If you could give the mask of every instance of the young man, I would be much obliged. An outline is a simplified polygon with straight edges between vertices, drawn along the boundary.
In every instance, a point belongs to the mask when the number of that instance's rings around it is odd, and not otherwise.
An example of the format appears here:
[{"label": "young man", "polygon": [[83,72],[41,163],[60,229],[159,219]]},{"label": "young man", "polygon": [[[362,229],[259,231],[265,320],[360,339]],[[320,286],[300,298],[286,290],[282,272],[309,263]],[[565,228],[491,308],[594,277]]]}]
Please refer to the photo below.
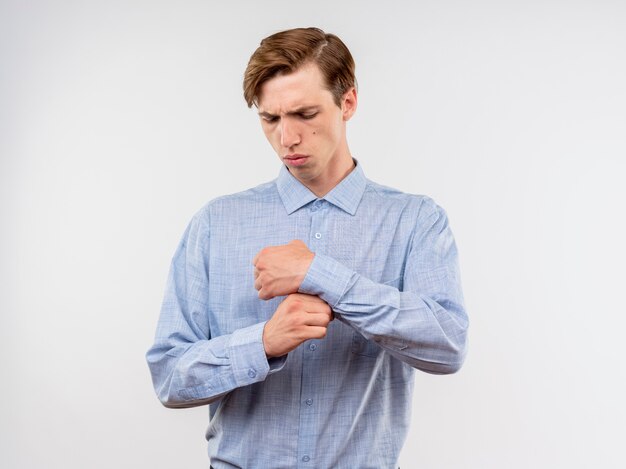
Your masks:
[{"label": "young man", "polygon": [[244,80],[244,95],[249,106],[256,105],[265,135],[282,162],[279,176],[272,182],[209,202],[191,221],[174,256],[155,341],[147,356],[157,394],[164,405],[171,408],[210,404],[210,423],[206,433],[212,467],[217,468],[395,468],[408,429],[415,369],[438,374],[457,372],[465,357],[468,320],[464,311],[455,244],[444,211],[429,198],[402,193],[367,180],[361,167],[351,156],[346,139],[346,124],[357,108],[353,58],[343,43],[335,36],[314,28],[284,31],[264,39],[249,61]]}]

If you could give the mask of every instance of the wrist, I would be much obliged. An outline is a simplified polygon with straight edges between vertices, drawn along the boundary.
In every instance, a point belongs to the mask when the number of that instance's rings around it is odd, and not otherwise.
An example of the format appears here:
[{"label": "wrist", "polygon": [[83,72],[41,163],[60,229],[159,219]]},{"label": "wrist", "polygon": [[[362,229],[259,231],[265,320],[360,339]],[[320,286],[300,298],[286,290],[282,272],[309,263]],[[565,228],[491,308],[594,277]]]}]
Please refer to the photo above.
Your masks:
[{"label": "wrist", "polygon": [[265,323],[262,334],[262,343],[266,357],[267,359],[275,358],[278,356],[273,353],[273,350],[271,346],[268,332],[267,332],[269,321]]}]

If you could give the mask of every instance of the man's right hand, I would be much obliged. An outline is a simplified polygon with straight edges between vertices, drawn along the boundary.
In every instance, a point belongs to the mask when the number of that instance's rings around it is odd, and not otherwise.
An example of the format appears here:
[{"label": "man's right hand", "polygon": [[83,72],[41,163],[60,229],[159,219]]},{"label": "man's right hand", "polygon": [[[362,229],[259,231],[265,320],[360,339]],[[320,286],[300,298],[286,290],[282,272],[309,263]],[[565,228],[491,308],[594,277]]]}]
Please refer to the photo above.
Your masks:
[{"label": "man's right hand", "polygon": [[320,339],[326,336],[328,325],[333,318],[332,310],[328,304],[316,296],[298,293],[294,293],[287,296],[280,304],[270,320],[266,323],[263,333],[263,344],[268,358],[277,357],[284,355],[293,350],[303,342],[310,339]]}]

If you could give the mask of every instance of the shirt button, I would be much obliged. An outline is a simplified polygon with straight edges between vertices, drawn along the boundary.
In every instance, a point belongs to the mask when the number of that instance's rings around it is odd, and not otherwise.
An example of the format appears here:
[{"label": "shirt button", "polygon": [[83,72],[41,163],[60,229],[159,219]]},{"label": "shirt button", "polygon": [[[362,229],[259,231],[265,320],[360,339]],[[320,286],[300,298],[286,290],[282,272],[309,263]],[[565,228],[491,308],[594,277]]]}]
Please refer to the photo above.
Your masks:
[{"label": "shirt button", "polygon": [[321,209],[323,205],[323,201],[321,200],[317,200],[312,204],[311,208],[311,212],[312,210],[313,212]]},{"label": "shirt button", "polygon": [[317,232],[319,233],[315,233],[315,235],[314,235],[316,239],[320,239],[322,237],[321,233]]},{"label": "shirt button", "polygon": [[309,348],[311,351],[315,351],[317,349],[317,345],[315,343],[311,343],[309,346]]},{"label": "shirt button", "polygon": [[248,371],[248,375],[250,378],[254,378],[256,375],[256,371],[253,369],[249,369]]},{"label": "shirt button", "polygon": [[310,399],[308,399],[305,401],[308,406],[312,406],[313,402],[313,400],[309,398]]},{"label": "shirt button", "polygon": [[310,461],[310,457],[307,455],[306,455],[302,457],[302,461],[304,462],[308,462]]}]

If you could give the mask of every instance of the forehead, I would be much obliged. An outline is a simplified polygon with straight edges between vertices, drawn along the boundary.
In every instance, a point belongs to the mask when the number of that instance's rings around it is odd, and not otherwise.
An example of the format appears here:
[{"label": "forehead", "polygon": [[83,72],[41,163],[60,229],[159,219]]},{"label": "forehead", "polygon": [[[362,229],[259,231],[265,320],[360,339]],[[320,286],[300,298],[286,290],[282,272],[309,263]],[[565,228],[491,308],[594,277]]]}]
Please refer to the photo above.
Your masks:
[{"label": "forehead", "polygon": [[333,101],[332,95],[325,85],[323,75],[316,64],[308,64],[289,74],[279,75],[265,82],[261,87],[258,103],[259,111],[277,114],[291,110],[299,107],[323,105]]}]

